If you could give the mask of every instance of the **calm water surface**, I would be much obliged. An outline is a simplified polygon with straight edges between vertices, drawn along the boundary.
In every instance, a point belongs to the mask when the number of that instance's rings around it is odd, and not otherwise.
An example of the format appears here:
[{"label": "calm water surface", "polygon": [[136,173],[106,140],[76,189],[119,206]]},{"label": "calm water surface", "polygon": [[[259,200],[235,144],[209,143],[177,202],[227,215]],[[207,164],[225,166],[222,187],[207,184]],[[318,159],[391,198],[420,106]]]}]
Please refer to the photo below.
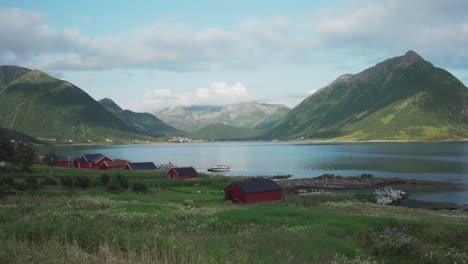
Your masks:
[{"label": "calm water surface", "polygon": [[[164,164],[170,161],[179,166],[191,165],[201,171],[205,171],[208,167],[218,164],[226,164],[231,165],[231,171],[225,175],[267,175],[290,174],[297,178],[314,177],[326,173],[332,173],[347,176],[368,173],[385,177],[396,177],[445,181],[454,182],[468,186],[468,142],[446,143],[294,143],[272,142],[215,142],[211,143],[171,144],[127,145],[99,146],[66,146],[57,148],[58,153],[74,157],[86,153],[103,153],[114,159],[126,159],[132,161],[153,161],[157,164]],[[428,201],[468,203],[468,191],[458,191],[456,192],[445,192],[412,194],[412,198]],[[38,151],[47,152],[45,148]]]}]

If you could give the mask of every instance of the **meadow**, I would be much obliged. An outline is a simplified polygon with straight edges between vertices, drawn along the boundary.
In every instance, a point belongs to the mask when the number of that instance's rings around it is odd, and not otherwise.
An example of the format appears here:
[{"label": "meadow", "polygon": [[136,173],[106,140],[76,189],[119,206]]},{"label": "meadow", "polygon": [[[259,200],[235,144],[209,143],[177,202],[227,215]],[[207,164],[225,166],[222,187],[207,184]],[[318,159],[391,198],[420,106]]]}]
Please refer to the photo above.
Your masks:
[{"label": "meadow", "polygon": [[[436,211],[376,205],[369,195],[355,195],[345,194],[300,196],[293,193],[284,193],[282,202],[241,205],[236,205],[224,201],[223,188],[233,180],[228,177],[202,175],[198,180],[166,180],[163,173],[54,168],[51,173],[47,166],[35,165],[30,173],[7,171],[1,171],[0,179],[12,179],[25,191],[0,197],[0,263],[468,263],[468,211]],[[117,178],[128,179],[128,188],[112,188],[102,182],[103,174],[109,175],[110,182]],[[85,189],[75,185],[63,186],[63,178],[71,178],[75,180],[80,177],[90,179]],[[145,185],[143,189],[134,189],[135,183]]]}]

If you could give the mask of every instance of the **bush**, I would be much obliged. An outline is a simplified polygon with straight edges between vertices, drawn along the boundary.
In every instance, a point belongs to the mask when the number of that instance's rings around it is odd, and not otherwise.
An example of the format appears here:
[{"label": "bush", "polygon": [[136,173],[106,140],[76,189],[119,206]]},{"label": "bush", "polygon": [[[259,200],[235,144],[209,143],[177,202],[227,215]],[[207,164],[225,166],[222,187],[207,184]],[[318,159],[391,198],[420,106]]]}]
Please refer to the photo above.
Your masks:
[{"label": "bush", "polygon": [[89,182],[90,182],[88,177],[84,176],[80,176],[76,177],[75,181],[75,185],[78,187],[85,189],[85,188],[89,187]]},{"label": "bush", "polygon": [[107,187],[109,191],[119,191],[128,189],[129,185],[128,180],[125,176],[119,174],[112,177]]},{"label": "bush", "polygon": [[28,188],[31,189],[37,189],[39,186],[39,182],[36,177],[32,176],[28,176],[25,180],[25,182]]},{"label": "bush", "polygon": [[41,181],[41,185],[49,185],[53,186],[58,185],[58,181],[54,178],[52,177],[48,177],[46,178]]},{"label": "bush", "polygon": [[65,176],[60,179],[60,184],[64,186],[71,187],[73,187],[73,179],[69,176]]},{"label": "bush", "polygon": [[137,182],[132,185],[132,190],[136,192],[146,192],[147,190],[147,186],[143,183]]},{"label": "bush", "polygon": [[121,188],[125,190],[129,188],[129,186],[128,179],[124,176],[119,174],[119,175],[114,176],[113,179],[114,177],[117,182],[118,182],[121,187]]},{"label": "bush", "polygon": [[18,182],[13,185],[14,189],[21,191],[24,191],[28,189],[28,186],[23,182]]},{"label": "bush", "polygon": [[103,185],[106,186],[108,185],[110,180],[110,176],[107,174],[105,173],[101,175],[100,180]]},{"label": "bush", "polygon": [[15,184],[15,180],[13,178],[9,177],[3,177],[1,178],[0,179],[0,186],[5,185],[13,185]]}]

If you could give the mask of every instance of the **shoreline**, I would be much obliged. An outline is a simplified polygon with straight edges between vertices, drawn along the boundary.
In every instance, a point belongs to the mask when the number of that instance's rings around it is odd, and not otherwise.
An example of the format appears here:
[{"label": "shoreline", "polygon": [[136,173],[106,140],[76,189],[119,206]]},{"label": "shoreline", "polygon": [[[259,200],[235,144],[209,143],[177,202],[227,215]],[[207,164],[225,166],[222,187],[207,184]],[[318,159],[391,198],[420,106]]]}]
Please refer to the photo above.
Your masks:
[{"label": "shoreline", "polygon": [[213,141],[191,142],[170,142],[164,141],[142,142],[113,143],[108,144],[104,143],[75,143],[45,144],[41,144],[35,143],[32,145],[42,147],[53,146],[57,146],[61,147],[66,146],[109,146],[132,145],[143,145],[166,144],[191,144],[208,143],[231,142],[255,142],[278,143],[307,143],[330,144],[349,144],[372,143],[468,143],[468,139],[458,139],[436,140],[355,140],[357,141],[351,140],[347,141],[337,140],[314,140],[309,140],[223,140]]},{"label": "shoreline", "polygon": [[[369,189],[380,189],[385,187],[389,187],[401,189],[405,191],[439,191],[462,190],[468,190],[468,186],[458,184],[450,182],[412,179],[404,179],[397,177],[381,177],[370,174],[363,174],[356,176],[343,176],[331,174],[324,174],[317,177],[293,179],[278,179],[276,182],[285,190],[291,192],[296,192],[300,190],[307,192],[322,191],[347,191]],[[242,179],[266,178],[270,178],[272,177],[259,176],[255,177],[243,176],[238,176],[235,178]]]}]

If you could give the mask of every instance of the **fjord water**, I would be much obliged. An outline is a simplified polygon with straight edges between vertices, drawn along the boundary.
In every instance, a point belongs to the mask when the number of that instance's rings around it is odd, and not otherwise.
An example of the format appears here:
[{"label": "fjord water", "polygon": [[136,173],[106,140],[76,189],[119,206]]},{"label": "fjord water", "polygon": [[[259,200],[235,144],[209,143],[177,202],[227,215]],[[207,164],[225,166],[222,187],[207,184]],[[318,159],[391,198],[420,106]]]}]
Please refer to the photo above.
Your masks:
[{"label": "fjord water", "polygon": [[[313,177],[328,173],[350,176],[368,173],[383,177],[395,177],[453,182],[463,185],[468,186],[468,142],[416,143],[301,143],[279,142],[211,142],[205,143],[126,145],[90,146],[65,146],[56,148],[59,154],[74,157],[86,153],[103,153],[114,159],[126,159],[132,161],[153,161],[157,164],[163,164],[171,162],[179,166],[190,165],[205,173],[208,167],[219,164],[226,164],[231,166],[231,170],[224,175],[268,175],[291,174],[296,178]],[[427,201],[454,203],[468,203],[468,191],[450,191],[446,192],[412,194],[412,198]]]}]

